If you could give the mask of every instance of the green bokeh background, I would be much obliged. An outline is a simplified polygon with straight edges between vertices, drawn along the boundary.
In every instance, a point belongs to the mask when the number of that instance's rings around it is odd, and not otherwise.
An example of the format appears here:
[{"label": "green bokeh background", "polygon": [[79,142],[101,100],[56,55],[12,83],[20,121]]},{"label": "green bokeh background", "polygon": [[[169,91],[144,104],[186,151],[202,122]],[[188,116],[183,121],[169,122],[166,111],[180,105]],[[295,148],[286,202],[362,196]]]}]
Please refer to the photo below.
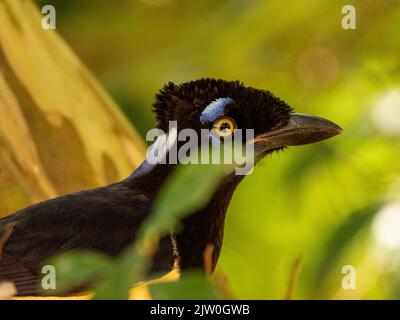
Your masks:
[{"label": "green bokeh background", "polygon": [[[400,211],[396,205],[400,194],[400,2],[395,0],[332,1],[312,0],[219,0],[141,0],[98,1],[80,0],[37,0],[38,5],[53,4],[57,11],[57,30],[102,83],[143,136],[155,123],[151,108],[155,93],[166,81],[181,82],[206,77],[243,81],[246,85],[268,89],[286,101],[298,112],[315,114],[335,121],[344,128],[344,134],[323,143],[291,149],[268,157],[241,184],[234,196],[226,220],[224,244],[217,272],[226,274],[234,298],[280,299],[285,296],[293,264],[298,257],[302,257],[302,266],[294,290],[294,298],[384,299],[400,297],[400,245],[396,239],[400,234]],[[356,9],[357,29],[345,30],[341,27],[342,7],[351,3]],[[342,268],[350,264],[356,269],[356,289],[348,290],[342,289]]]}]

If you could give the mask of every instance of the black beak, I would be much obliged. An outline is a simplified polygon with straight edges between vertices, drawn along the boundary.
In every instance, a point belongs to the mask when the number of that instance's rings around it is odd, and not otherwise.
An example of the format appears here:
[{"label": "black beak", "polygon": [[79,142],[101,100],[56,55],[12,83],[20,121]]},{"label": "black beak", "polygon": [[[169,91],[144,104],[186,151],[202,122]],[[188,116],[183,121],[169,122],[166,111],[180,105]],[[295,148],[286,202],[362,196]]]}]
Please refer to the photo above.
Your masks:
[{"label": "black beak", "polygon": [[308,144],[324,140],[340,134],[342,130],[339,126],[332,122],[322,118],[296,113],[291,113],[289,121],[287,125],[281,128],[256,136],[254,140],[256,152],[261,153],[267,152],[267,151],[289,146],[295,146]]}]

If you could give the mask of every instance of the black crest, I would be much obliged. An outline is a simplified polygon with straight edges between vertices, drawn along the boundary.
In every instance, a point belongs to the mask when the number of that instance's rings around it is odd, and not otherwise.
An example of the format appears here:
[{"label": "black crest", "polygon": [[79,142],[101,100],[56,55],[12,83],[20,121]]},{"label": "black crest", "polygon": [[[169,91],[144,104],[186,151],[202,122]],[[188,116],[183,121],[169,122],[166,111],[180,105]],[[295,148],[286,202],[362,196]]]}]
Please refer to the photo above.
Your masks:
[{"label": "black crest", "polygon": [[234,100],[238,108],[235,115],[237,121],[241,128],[250,128],[255,129],[255,133],[260,132],[264,132],[269,129],[285,125],[289,118],[289,114],[292,110],[285,102],[274,96],[271,92],[244,86],[243,82],[237,81],[229,81],[206,78],[177,85],[171,82],[165,85],[156,96],[156,101],[153,107],[158,123],[158,127],[164,131],[168,131],[168,121],[176,120],[180,128],[190,128],[197,129],[202,127],[200,120],[200,116],[202,112],[209,104],[217,99],[228,97]]}]

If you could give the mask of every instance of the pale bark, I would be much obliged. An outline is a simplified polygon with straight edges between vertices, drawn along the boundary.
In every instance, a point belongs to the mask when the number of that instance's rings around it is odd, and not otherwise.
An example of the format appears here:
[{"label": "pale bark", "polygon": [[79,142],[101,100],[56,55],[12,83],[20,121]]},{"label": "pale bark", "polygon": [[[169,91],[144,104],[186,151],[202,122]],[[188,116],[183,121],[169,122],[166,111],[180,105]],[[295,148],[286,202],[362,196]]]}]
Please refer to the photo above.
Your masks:
[{"label": "pale bark", "polygon": [[144,143],[119,109],[79,60],[55,31],[43,29],[41,25],[42,16],[30,0],[0,0],[0,217],[27,205],[59,195],[114,182],[128,175],[140,162],[144,156]]}]

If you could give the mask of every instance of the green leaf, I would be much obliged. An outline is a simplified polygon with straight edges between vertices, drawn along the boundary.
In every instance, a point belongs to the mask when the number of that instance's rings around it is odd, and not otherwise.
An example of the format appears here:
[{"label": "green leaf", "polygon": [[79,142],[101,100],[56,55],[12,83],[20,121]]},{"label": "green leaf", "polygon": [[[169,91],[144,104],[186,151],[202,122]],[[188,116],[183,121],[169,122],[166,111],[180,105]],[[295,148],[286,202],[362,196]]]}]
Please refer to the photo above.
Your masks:
[{"label": "green leaf", "polygon": [[167,181],[162,188],[158,197],[155,201],[153,213],[145,222],[141,230],[141,240],[145,235],[156,236],[161,236],[165,234],[178,223],[179,219],[199,209],[207,203],[211,198],[222,178],[231,167],[226,165],[188,165],[178,167]]},{"label": "green leaf", "polygon": [[325,253],[322,257],[316,270],[316,279],[315,283],[322,283],[323,281],[331,271],[337,264],[340,258],[359,233],[362,230],[370,226],[372,219],[383,205],[384,204],[381,202],[366,206],[350,214],[334,231],[327,240],[326,245]]},{"label": "green leaf", "polygon": [[92,282],[105,278],[107,274],[109,274],[113,266],[112,260],[102,255],[92,252],[88,252],[70,252],[62,255],[50,260],[49,264],[54,266],[56,271],[56,288],[57,292],[64,292]]},{"label": "green leaf", "polygon": [[175,282],[170,282],[153,284],[150,286],[150,290],[151,294],[154,299],[165,300],[213,300],[218,299],[214,286],[204,274],[199,272],[190,272],[192,273],[182,274],[180,279]]},{"label": "green leaf", "polygon": [[95,294],[92,299],[97,300],[124,300],[129,298],[129,291],[133,284],[144,279],[145,277],[145,272],[149,264],[149,258],[140,254],[131,246],[126,252],[115,260],[105,276],[105,279],[97,283],[97,284],[94,288]]},{"label": "green leaf", "polygon": [[115,263],[113,267],[112,272],[108,274],[106,279],[98,283],[94,288],[95,295],[91,298],[94,300],[127,300],[129,297],[129,290],[133,284],[130,281],[129,274],[130,274],[125,265],[121,264]]}]

